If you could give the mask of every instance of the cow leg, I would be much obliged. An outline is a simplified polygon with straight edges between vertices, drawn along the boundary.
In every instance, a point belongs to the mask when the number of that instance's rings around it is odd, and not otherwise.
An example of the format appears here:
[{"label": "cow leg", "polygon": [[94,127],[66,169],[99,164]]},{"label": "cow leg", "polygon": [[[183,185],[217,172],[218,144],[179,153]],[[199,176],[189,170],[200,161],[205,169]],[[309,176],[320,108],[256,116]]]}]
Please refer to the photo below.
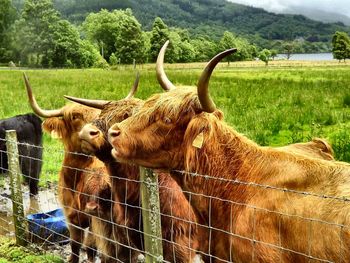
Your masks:
[{"label": "cow leg", "polygon": [[29,186],[30,194],[33,195],[37,195],[38,193],[38,181],[35,179],[29,179]]},{"label": "cow leg", "polygon": [[[174,243],[172,242],[167,241],[163,241],[163,246],[164,256],[165,260],[170,262],[185,263],[192,262],[193,259],[195,255],[195,253],[190,251],[189,246],[188,238],[187,237],[183,238],[184,237],[180,238],[176,238],[174,239]],[[190,255],[193,254],[192,256]]]},{"label": "cow leg", "polygon": [[30,193],[33,195],[37,195],[38,191],[39,177],[41,172],[42,162],[42,148],[34,148],[30,151],[32,151],[32,155],[34,158],[35,159],[31,160],[31,172],[30,170],[31,177],[29,183]]},{"label": "cow leg", "polygon": [[30,174],[29,181],[29,186],[30,192],[32,195],[36,195],[38,194],[38,190],[39,178],[41,170],[41,159],[39,160],[31,160],[31,168],[29,174]]},{"label": "cow leg", "polygon": [[96,245],[96,241],[94,236],[92,232],[91,232],[92,230],[90,226],[87,236],[85,238],[84,243],[87,255],[88,261],[89,262],[93,263],[97,253]]},{"label": "cow leg", "polygon": [[68,262],[73,263],[79,263],[79,256],[81,247],[84,237],[84,230],[81,229],[75,226],[70,224],[69,226],[70,236],[71,254],[69,258],[68,257]]},{"label": "cow leg", "polygon": [[28,183],[31,196],[32,195],[37,195],[38,193],[38,175],[36,172],[37,167],[35,166],[36,161],[31,159],[29,156],[30,152],[28,151],[30,150],[18,148],[21,150],[23,157],[19,158],[21,168],[21,172],[24,178],[26,183]]}]

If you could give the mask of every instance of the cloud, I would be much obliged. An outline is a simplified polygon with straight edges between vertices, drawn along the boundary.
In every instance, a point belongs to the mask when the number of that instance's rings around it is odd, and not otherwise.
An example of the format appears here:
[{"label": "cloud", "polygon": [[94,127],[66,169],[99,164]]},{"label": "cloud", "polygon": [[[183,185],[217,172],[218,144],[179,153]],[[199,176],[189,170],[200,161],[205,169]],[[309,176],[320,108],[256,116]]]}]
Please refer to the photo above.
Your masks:
[{"label": "cloud", "polygon": [[276,12],[279,13],[285,11],[289,7],[296,7],[303,8],[301,7],[311,8],[319,10],[338,13],[346,15],[350,17],[350,0],[306,0],[308,1],[302,0],[230,0],[228,1],[239,3],[256,7],[260,7],[272,12]]}]

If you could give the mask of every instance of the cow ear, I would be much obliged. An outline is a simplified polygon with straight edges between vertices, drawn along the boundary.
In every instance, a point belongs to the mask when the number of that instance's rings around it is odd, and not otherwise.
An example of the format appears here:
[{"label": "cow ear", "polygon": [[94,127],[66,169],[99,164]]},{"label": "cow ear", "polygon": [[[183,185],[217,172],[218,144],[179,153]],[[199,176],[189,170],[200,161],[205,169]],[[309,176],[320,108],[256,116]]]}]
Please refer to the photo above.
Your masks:
[{"label": "cow ear", "polygon": [[50,134],[53,139],[61,139],[62,138],[61,134],[60,134],[55,130],[51,131],[51,134]]},{"label": "cow ear", "polygon": [[223,112],[219,110],[215,110],[212,114],[220,120],[223,120],[224,116]]},{"label": "cow ear", "polygon": [[187,145],[190,146],[190,145],[195,148],[200,149],[203,147],[205,139],[206,133],[206,128],[202,119],[202,118],[198,117],[191,119],[186,129],[185,136],[184,134],[185,140]]},{"label": "cow ear", "polygon": [[203,145],[204,141],[204,132],[200,132],[195,138],[192,143],[192,147],[193,145],[196,149],[197,148],[201,149]]},{"label": "cow ear", "polygon": [[50,119],[46,119],[42,124],[42,127],[44,131],[50,134],[52,138],[56,139],[58,138],[62,138],[63,136],[64,125],[62,120],[58,118],[48,118]]}]

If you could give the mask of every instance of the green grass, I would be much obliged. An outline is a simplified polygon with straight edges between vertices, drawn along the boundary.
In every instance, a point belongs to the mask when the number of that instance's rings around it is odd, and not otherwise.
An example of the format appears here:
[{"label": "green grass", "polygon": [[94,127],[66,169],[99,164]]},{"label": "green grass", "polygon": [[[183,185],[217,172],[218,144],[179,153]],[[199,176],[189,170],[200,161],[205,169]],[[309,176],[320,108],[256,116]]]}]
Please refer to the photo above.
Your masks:
[{"label": "green grass", "polygon": [[16,246],[14,240],[3,237],[0,237],[0,263],[8,263],[12,262],[25,263],[63,263],[63,260],[56,256],[47,254],[43,254],[38,251],[34,251],[33,248],[29,249],[24,248],[19,246]]},{"label": "green grass", "polygon": [[[350,161],[350,108],[349,104],[350,76],[350,67],[345,64],[304,63],[292,64],[287,62],[275,63],[270,67],[262,67],[260,63],[249,62],[250,64],[222,64],[216,69],[210,83],[210,92],[218,107],[224,112],[226,121],[242,133],[247,135],[251,139],[262,145],[280,145],[309,140],[313,137],[322,137],[328,139],[333,146],[338,160]],[[122,67],[115,70],[26,70],[40,106],[47,109],[58,108],[68,102],[63,98],[63,94],[89,98],[110,99],[120,99],[126,95],[135,78],[135,71],[128,67]],[[22,113],[31,112],[27,100],[22,77],[22,71],[14,70],[0,70],[0,118],[8,117]],[[44,139],[44,164],[42,177],[50,181],[56,180],[63,154],[63,147],[59,142],[46,135]],[[203,64],[175,65],[166,65],[166,70],[170,79],[176,84],[193,85],[197,82]],[[144,99],[156,92],[162,92],[155,78],[154,65],[146,65],[139,69],[141,74],[140,85],[137,97]]]}]

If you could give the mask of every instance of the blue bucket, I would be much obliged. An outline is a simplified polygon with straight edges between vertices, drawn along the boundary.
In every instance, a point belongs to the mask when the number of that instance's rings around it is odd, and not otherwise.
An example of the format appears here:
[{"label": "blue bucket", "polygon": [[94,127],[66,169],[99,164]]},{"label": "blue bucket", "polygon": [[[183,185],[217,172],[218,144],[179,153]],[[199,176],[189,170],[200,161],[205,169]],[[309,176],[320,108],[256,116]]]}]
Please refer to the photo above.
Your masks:
[{"label": "blue bucket", "polygon": [[43,213],[31,214],[27,215],[29,233],[30,235],[30,239],[34,242],[43,242],[47,241],[57,243],[64,243],[69,242],[69,232],[62,209],[58,209]]}]

